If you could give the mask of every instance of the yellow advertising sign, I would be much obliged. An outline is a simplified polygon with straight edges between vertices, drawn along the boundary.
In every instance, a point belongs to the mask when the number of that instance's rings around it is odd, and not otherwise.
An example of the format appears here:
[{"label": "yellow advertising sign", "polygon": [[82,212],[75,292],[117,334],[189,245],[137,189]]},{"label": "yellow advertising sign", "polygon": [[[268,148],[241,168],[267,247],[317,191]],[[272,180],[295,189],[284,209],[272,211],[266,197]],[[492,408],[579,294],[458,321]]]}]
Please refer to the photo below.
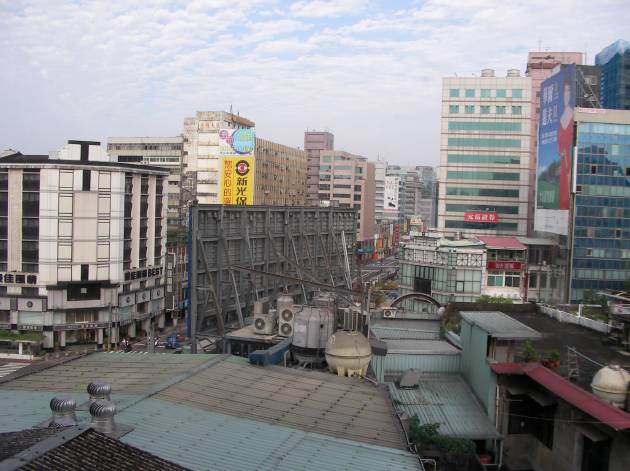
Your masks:
[{"label": "yellow advertising sign", "polygon": [[219,199],[221,204],[232,205],[253,205],[254,183],[254,157],[230,156],[226,156],[221,158],[221,177]]}]

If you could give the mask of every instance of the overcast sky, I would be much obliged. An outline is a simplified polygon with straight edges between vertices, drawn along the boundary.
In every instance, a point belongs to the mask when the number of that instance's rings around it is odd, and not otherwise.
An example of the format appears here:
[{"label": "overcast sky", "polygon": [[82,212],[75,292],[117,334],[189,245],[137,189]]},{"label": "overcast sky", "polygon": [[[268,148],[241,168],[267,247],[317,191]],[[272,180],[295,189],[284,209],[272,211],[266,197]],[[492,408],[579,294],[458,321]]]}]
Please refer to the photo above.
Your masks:
[{"label": "overcast sky", "polygon": [[108,136],[176,135],[182,131],[183,119],[199,110],[233,110],[256,122],[258,136],[284,144],[303,147],[303,133],[307,128],[334,132],[336,148],[401,164],[437,164],[439,160],[439,132],[441,81],[442,76],[478,74],[482,68],[495,68],[500,75],[510,68],[524,69],[528,50],[547,50],[586,51],[588,64],[603,47],[620,38],[628,39],[629,0],[438,0],[416,1],[322,0],[291,2],[259,0],[131,1],[0,0],[0,51],[3,71],[0,75],[0,149],[11,148],[27,153],[44,153],[62,146],[68,139],[106,140]]}]

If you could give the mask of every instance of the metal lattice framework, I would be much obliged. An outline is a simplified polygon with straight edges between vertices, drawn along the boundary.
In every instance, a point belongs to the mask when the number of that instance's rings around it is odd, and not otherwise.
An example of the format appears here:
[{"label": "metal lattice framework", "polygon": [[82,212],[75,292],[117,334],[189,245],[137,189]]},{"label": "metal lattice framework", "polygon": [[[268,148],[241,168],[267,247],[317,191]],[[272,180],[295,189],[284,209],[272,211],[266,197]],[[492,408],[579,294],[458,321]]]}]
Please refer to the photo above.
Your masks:
[{"label": "metal lattice framework", "polygon": [[[243,317],[250,312],[255,300],[267,296],[274,297],[282,291],[305,299],[319,284],[338,287],[347,286],[348,253],[352,254],[356,238],[356,210],[343,208],[243,206],[202,205],[190,207],[189,255],[190,317],[193,331],[214,329],[221,334],[228,323],[244,326]],[[290,278],[304,280],[303,284]]]}]

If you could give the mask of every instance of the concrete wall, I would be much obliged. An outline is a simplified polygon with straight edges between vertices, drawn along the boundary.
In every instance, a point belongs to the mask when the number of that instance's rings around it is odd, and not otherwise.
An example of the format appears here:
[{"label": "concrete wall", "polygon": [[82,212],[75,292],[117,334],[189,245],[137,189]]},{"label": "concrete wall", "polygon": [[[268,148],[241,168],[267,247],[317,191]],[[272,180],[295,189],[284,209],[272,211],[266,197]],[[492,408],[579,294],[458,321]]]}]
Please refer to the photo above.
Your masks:
[{"label": "concrete wall", "polygon": [[461,326],[460,337],[462,341],[463,350],[462,365],[462,372],[466,380],[473,390],[485,408],[490,420],[494,422],[496,405],[496,387],[497,383],[496,376],[490,369],[486,356],[488,338],[488,334],[477,326],[470,324],[462,319]]},{"label": "concrete wall", "polygon": [[555,416],[556,420],[554,429],[553,446],[550,450],[533,436],[528,434],[514,434],[506,436],[504,447],[506,465],[515,470],[524,469],[533,469],[537,471],[573,471],[582,469],[582,460],[584,436],[596,436],[601,439],[611,438],[611,444],[608,471],[624,471],[630,469],[630,435],[626,432],[615,432],[606,426],[594,424],[592,419],[576,412],[574,408],[565,403],[560,403]]}]

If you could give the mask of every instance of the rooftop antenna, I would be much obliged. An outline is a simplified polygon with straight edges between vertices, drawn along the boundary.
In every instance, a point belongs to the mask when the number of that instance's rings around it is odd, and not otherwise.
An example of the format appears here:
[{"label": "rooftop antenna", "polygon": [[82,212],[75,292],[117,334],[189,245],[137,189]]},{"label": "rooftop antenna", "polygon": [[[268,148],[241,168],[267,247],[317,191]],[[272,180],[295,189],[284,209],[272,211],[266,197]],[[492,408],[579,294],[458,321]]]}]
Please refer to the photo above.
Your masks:
[{"label": "rooftop antenna", "polygon": [[542,44],[542,40],[539,39],[538,42],[538,52],[541,52]]},{"label": "rooftop antenna", "polygon": [[230,114],[233,114],[233,107],[231,103],[230,106]]}]

